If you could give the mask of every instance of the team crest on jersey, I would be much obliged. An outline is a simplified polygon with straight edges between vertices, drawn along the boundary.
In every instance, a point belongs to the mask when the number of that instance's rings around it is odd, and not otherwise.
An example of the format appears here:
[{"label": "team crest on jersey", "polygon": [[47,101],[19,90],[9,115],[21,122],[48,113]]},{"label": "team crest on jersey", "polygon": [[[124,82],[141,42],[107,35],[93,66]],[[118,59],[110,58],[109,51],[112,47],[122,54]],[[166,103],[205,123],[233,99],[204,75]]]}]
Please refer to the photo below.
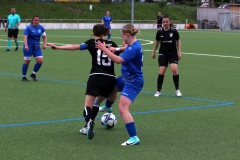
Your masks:
[{"label": "team crest on jersey", "polygon": [[131,50],[133,48],[129,47],[128,46],[128,50]]},{"label": "team crest on jersey", "polygon": [[38,33],[41,33],[41,30],[39,28]]},{"label": "team crest on jersey", "polygon": [[173,33],[169,33],[169,36],[172,37],[173,35]]}]

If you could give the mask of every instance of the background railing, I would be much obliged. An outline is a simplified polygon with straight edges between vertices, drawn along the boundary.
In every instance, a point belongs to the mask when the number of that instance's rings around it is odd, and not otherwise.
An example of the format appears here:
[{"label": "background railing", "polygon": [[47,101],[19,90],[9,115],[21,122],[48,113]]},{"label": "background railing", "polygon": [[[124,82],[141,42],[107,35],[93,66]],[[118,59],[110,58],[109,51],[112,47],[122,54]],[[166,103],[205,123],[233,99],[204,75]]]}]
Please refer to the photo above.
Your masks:
[{"label": "background railing", "polygon": [[[40,19],[41,23],[100,23],[103,21],[100,19]],[[155,20],[134,20],[134,23],[141,24],[154,24]],[[131,23],[131,20],[114,20],[113,23],[125,23],[123,24]],[[31,23],[31,20],[33,19],[21,19],[21,22],[24,23]],[[172,20],[170,21],[174,24],[179,24],[182,23],[178,20]]]}]

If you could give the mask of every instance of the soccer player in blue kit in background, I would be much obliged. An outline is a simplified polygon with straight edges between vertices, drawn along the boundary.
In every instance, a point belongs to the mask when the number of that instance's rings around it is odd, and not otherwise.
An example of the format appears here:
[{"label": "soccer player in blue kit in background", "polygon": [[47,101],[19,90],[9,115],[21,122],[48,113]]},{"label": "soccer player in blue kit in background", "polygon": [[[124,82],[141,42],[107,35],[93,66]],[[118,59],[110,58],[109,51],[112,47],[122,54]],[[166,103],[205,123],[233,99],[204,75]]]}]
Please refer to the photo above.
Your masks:
[{"label": "soccer player in blue kit in background", "polygon": [[30,61],[32,56],[36,59],[36,63],[33,70],[32,74],[30,76],[34,79],[32,80],[37,81],[36,76],[36,74],[41,67],[41,66],[43,62],[43,54],[40,45],[40,38],[43,37],[43,41],[44,43],[42,47],[42,49],[45,49],[47,44],[47,39],[45,30],[43,26],[39,24],[40,22],[40,17],[37,15],[35,15],[32,19],[32,21],[30,25],[28,25],[24,31],[24,43],[23,48],[24,62],[22,66],[22,81],[27,82],[28,82],[28,78],[27,80],[26,75]]},{"label": "soccer player in blue kit in background", "polygon": [[[124,41],[127,45],[127,47],[117,48],[109,47],[111,48],[107,49],[104,43],[97,42],[96,47],[100,49],[113,61],[118,64],[122,64],[121,71],[121,76],[117,78],[115,88],[112,94],[114,95],[120,91],[122,92],[120,97],[119,104],[119,111],[129,135],[130,139],[120,145],[124,146],[128,146],[140,144],[140,140],[137,135],[137,131],[135,125],[134,120],[129,110],[131,105],[136,98],[139,93],[142,89],[144,84],[142,67],[143,63],[143,55],[142,48],[140,42],[136,38],[136,34],[138,33],[138,29],[131,24],[126,24],[121,30],[121,35]],[[114,51],[124,51],[118,56],[113,54]]]},{"label": "soccer player in blue kit in background", "polygon": [[5,27],[5,32],[6,32],[8,28],[8,35],[7,48],[6,52],[9,52],[11,47],[11,42],[13,36],[16,46],[15,51],[19,50],[18,49],[18,44],[19,46],[17,39],[19,30],[18,28],[20,24],[21,20],[19,15],[17,13],[16,15],[16,10],[15,8],[11,8],[11,13],[7,18],[7,23]]},{"label": "soccer player in blue kit in background", "polygon": [[106,14],[102,19],[102,25],[103,23],[105,28],[106,26],[109,30],[108,36],[108,40],[110,40],[111,36],[111,25],[110,25],[112,22],[112,16],[111,18],[110,13],[111,12],[107,11]]}]

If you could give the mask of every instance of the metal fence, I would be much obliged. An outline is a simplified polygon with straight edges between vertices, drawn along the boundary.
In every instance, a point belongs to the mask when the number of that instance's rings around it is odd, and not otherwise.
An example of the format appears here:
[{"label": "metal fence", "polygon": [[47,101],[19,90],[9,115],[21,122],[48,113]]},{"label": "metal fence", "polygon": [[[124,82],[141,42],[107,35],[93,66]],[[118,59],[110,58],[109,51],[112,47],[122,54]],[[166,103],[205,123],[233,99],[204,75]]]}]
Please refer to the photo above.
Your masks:
[{"label": "metal fence", "polygon": [[[102,19],[41,19],[41,23],[101,23],[102,21]],[[143,24],[154,24],[155,20],[134,20],[134,23]],[[113,24],[114,23],[125,23],[123,24],[131,23],[131,20],[114,20]],[[33,19],[21,19],[21,22],[24,23],[31,23],[31,20]],[[179,24],[182,22],[178,20],[172,20],[170,21],[174,24]]]}]

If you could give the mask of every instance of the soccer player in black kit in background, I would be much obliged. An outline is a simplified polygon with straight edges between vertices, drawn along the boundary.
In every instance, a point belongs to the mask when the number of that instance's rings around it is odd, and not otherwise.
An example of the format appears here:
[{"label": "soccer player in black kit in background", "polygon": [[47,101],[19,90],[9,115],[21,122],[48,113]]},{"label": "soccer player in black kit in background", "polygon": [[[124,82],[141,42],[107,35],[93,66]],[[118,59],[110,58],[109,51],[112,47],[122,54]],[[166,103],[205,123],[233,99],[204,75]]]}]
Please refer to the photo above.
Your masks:
[{"label": "soccer player in black kit in background", "polygon": [[158,11],[158,14],[155,21],[155,24],[157,24],[157,29],[163,28],[162,27],[162,18],[163,18],[160,11],[159,13]]},{"label": "soccer player in black kit in background", "polygon": [[[92,66],[87,84],[85,103],[83,113],[86,123],[85,128],[88,139],[92,139],[94,135],[93,129],[94,125],[94,120],[99,112],[99,107],[94,107],[93,104],[96,97],[100,96],[108,98],[110,94],[113,90],[115,85],[116,78],[115,77],[114,66],[114,62],[109,59],[106,54],[99,49],[95,48],[96,41],[100,41],[105,43],[107,47],[118,47],[117,44],[112,41],[102,39],[108,34],[108,28],[104,28],[104,24],[96,24],[93,28],[93,35],[95,39],[90,39],[85,42],[81,44],[58,46],[48,43],[48,46],[55,50],[88,50],[92,57]],[[115,54],[119,54],[119,52],[115,52]]]},{"label": "soccer player in black kit in background", "polygon": [[152,57],[154,60],[155,56],[155,53],[158,47],[159,43],[160,43],[159,55],[158,57],[159,69],[159,73],[157,81],[157,91],[154,96],[157,97],[161,95],[161,91],[165,73],[168,65],[169,63],[173,76],[173,80],[175,87],[175,91],[177,95],[178,96],[182,96],[182,95],[179,88],[179,80],[178,65],[178,61],[182,58],[181,51],[181,43],[178,31],[174,28],[172,26],[170,19],[168,15],[164,15],[162,20],[163,24],[163,28],[158,30],[156,34],[156,40],[154,46],[154,48],[152,53]]}]

